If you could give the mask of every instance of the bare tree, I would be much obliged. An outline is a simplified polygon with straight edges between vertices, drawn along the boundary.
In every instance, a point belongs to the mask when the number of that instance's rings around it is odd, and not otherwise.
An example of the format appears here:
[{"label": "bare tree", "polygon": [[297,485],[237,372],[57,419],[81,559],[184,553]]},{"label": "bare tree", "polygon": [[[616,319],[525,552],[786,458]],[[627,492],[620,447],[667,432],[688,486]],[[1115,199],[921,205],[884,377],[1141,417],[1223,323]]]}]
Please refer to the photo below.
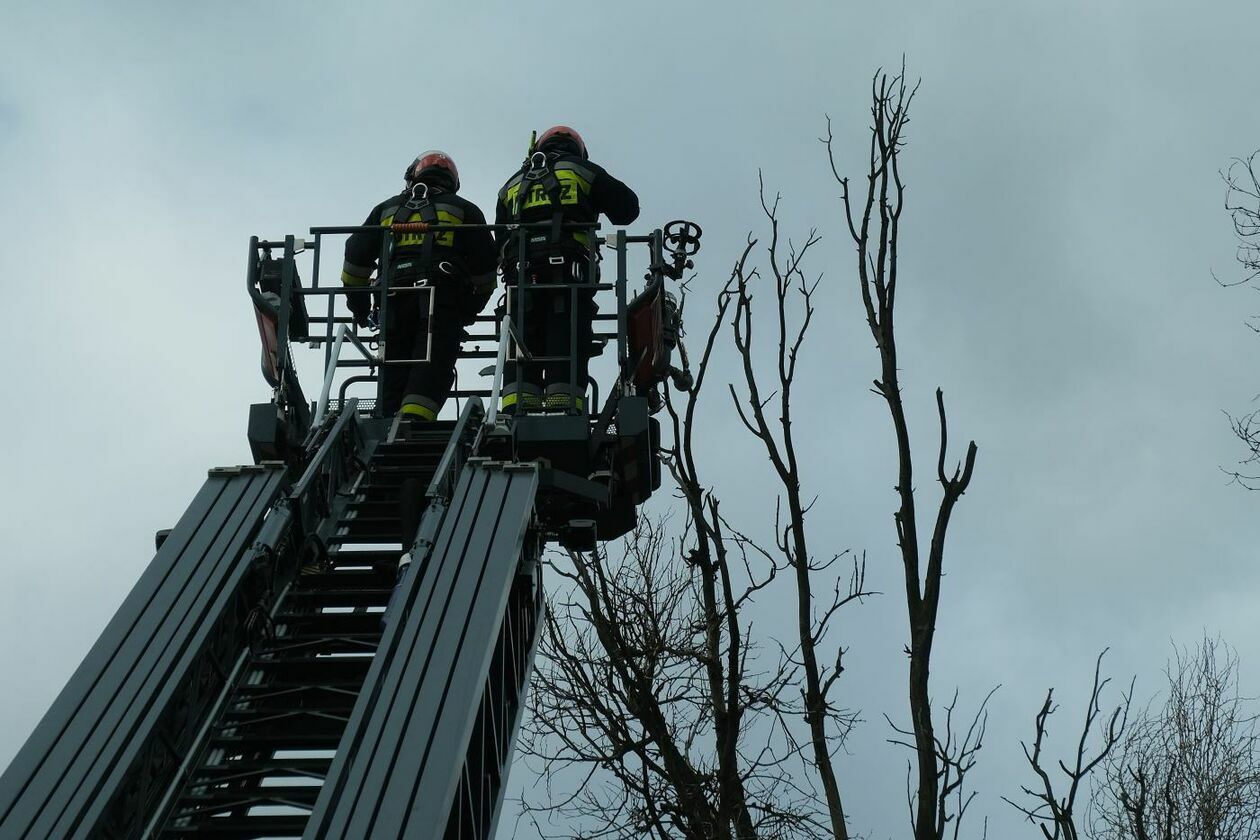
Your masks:
[{"label": "bare tree", "polygon": [[[1054,701],[1054,688],[1048,689],[1044,703],[1035,718],[1035,736],[1031,747],[1026,743],[1021,743],[1026,760],[1038,779],[1034,786],[1022,786],[1022,792],[1033,804],[1021,804],[1004,797],[1006,801],[1026,816],[1029,821],[1037,825],[1046,840],[1079,840],[1081,835],[1077,825],[1078,799],[1083,784],[1111,753],[1125,731],[1132,698],[1133,682],[1118,704],[1106,716],[1102,710],[1101,697],[1111,678],[1101,678],[1101,665],[1105,650],[1097,657],[1091,692],[1073,758],[1068,761],[1056,760],[1051,764],[1044,754],[1049,720],[1059,710]],[[1091,740],[1102,741],[1091,751]],[[1055,781],[1060,775],[1067,789]]]},{"label": "bare tree", "polygon": [[[537,763],[552,795],[542,805],[527,805],[541,832],[543,811],[581,819],[585,837],[731,838],[852,837],[836,762],[857,716],[840,699],[846,647],[833,633],[839,611],[866,598],[865,558],[846,551],[819,551],[811,539],[810,516],[817,499],[809,492],[792,423],[798,366],[814,316],[819,275],[806,271],[806,261],[820,238],[815,230],[794,241],[780,231],[779,196],[769,197],[762,183],[759,196],[768,232],[764,246],[750,236],[719,294],[692,393],[666,402],[674,427],[665,458],[681,502],[681,522],[645,524],[618,556],[573,557],[555,567],[570,587],[568,597],[553,600],[534,689],[534,715],[526,729],[525,750]],[[911,726],[898,734],[919,758],[912,813],[918,840],[958,838],[962,818],[974,796],[965,783],[984,740],[987,698],[965,727],[955,730],[957,695],[945,709],[944,726],[934,729],[928,683],[947,529],[953,507],[970,482],[977,448],[971,443],[965,461],[948,474],[945,410],[940,390],[936,394],[941,437],[937,471],[943,494],[927,553],[927,571],[921,571],[907,424],[900,394],[893,322],[902,186],[897,166],[910,99],[902,76],[877,75],[873,92],[869,190],[860,222],[842,178],[850,231],[858,248],[862,296],[884,371],[875,388],[889,404],[898,443],[900,508],[895,516],[905,573],[911,627],[910,680]],[[698,410],[723,333],[729,336],[739,372],[727,390],[743,426],[767,457],[776,501],[774,521],[736,528],[724,513],[718,494],[702,475],[694,444]],[[753,633],[750,607],[766,592],[787,590],[795,605],[794,634],[786,639]]]},{"label": "bare tree", "polygon": [[1231,477],[1233,482],[1250,490],[1260,490],[1260,476],[1255,471],[1260,468],[1260,408],[1237,415],[1226,414],[1231,430],[1246,448],[1246,454],[1239,459],[1237,468],[1223,470]]},{"label": "bare tree", "polygon": [[1239,693],[1237,655],[1217,639],[1205,638],[1193,649],[1178,649],[1167,667],[1168,693],[1161,706],[1147,708],[1136,720],[1119,747],[1104,763],[1102,783],[1094,798],[1093,832],[1101,840],[1231,840],[1260,837],[1260,740],[1254,703]]},{"label": "bare tree", "polygon": [[[1256,168],[1259,150],[1246,157],[1233,159],[1228,168],[1220,173],[1226,188],[1224,206],[1230,217],[1236,238],[1236,259],[1243,270],[1242,276],[1233,280],[1224,280],[1212,274],[1222,286],[1253,285],[1260,276],[1260,175]],[[1226,470],[1236,483],[1249,489],[1260,489],[1260,476],[1254,473],[1260,465],[1260,409],[1235,415],[1226,413],[1232,431],[1245,446],[1246,454],[1239,462],[1239,468]],[[1252,331],[1260,332],[1260,327],[1255,323],[1256,315],[1247,320]]]},{"label": "bare tree", "polygon": [[[751,258],[758,241],[750,238],[720,293],[691,393],[667,401],[674,424],[666,461],[682,504],[682,526],[645,522],[617,557],[602,553],[553,565],[569,586],[569,598],[551,602],[523,750],[541,764],[542,776],[565,791],[539,805],[526,805],[542,832],[541,811],[558,811],[570,822],[558,835],[573,836],[572,820],[582,822],[589,837],[769,838],[850,836],[832,760],[856,718],[830,698],[841,672],[842,648],[833,645],[823,666],[818,652],[839,609],[866,597],[863,560],[841,551],[816,561],[805,534],[808,510],[791,430],[792,391],[798,356],[813,314],[812,291],[801,262],[817,238],[811,231],[799,249],[780,239],[777,201],[761,203],[770,232],[765,280]],[[698,410],[719,338],[728,328],[744,379],[729,392],[749,430],[766,449],[780,492],[772,545],[759,543],[725,518],[718,495],[702,477],[694,444]],[[789,642],[753,635],[746,609],[770,586],[791,586],[798,606],[797,636]],[[775,352],[773,395],[763,398],[754,346],[753,290],[768,281]],[[826,599],[815,596],[816,577],[829,571]],[[845,559],[848,574],[836,574]]]},{"label": "bare tree", "polygon": [[947,471],[947,423],[942,390],[936,390],[940,435],[936,476],[942,490],[924,566],[915,493],[910,435],[900,385],[894,317],[898,280],[898,248],[905,189],[899,166],[910,106],[918,86],[908,87],[904,66],[899,74],[876,73],[872,85],[872,121],[865,193],[855,194],[836,164],[830,123],[825,142],[834,176],[841,187],[846,223],[856,248],[858,274],[868,325],[880,354],[881,376],[874,381],[874,391],[888,404],[898,452],[898,476],[895,489],[901,502],[893,518],[904,572],[910,632],[908,690],[917,777],[912,786],[912,821],[916,840],[938,840],[945,837],[951,817],[941,790],[948,773],[958,768],[940,754],[941,743],[934,726],[929,681],[931,659],[939,609],[947,529],[953,509],[971,481],[977,450],[974,442],[969,443],[963,463]]},{"label": "bare tree", "polygon": [[1245,271],[1243,278],[1233,281],[1219,281],[1226,285],[1238,285],[1248,283],[1260,277],[1260,176],[1255,169],[1260,150],[1245,158],[1234,158],[1227,169],[1220,173],[1226,187],[1225,208],[1231,218],[1237,240],[1236,259]]},{"label": "bare tree", "polygon": [[[847,733],[851,720],[833,706],[830,695],[843,671],[843,646],[834,644],[834,656],[820,662],[820,652],[836,611],[864,595],[864,561],[855,561],[845,589],[835,578],[830,601],[819,609],[815,593],[817,576],[828,572],[845,554],[834,554],[820,561],[812,552],[807,534],[807,516],[814,502],[805,497],[798,455],[792,427],[792,398],[799,356],[815,311],[812,299],[819,279],[807,277],[802,264],[809,251],[820,239],[812,229],[800,244],[782,242],[777,214],[779,197],[768,203],[762,183],[760,193],[761,205],[771,232],[766,261],[777,305],[771,334],[775,363],[768,395],[755,364],[753,287],[761,278],[743,259],[733,272],[735,307],[731,330],[744,375],[742,399],[734,384],[729,386],[732,399],[746,429],[761,443],[772,465],[782,491],[776,504],[776,561],[792,571],[797,607],[797,636],[795,650],[787,657],[799,673],[804,701],[803,715],[808,728],[808,754],[824,795],[833,837],[849,837],[846,816],[832,759],[834,747]],[[803,310],[795,328],[789,323],[787,301],[795,295]]]}]

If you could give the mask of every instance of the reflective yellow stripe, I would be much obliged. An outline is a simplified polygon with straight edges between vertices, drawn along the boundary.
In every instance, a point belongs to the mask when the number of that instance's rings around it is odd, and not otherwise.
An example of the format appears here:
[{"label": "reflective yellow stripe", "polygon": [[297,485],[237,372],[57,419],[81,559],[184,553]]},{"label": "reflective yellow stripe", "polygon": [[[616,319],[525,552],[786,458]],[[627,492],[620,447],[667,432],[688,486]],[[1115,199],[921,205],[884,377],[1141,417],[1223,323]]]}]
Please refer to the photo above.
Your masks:
[{"label": "reflective yellow stripe", "polygon": [[561,160],[556,162],[554,168],[556,172],[567,170],[575,172],[588,182],[593,182],[596,176],[595,172],[589,168],[573,160]]},{"label": "reflective yellow stripe", "polygon": [[502,202],[509,211],[515,214],[518,210],[516,200],[520,190],[520,184],[516,183],[508,188],[502,198]]},{"label": "reflective yellow stripe", "polygon": [[[556,170],[555,175],[560,187],[560,204],[566,206],[578,205],[582,195],[589,194],[591,190],[591,183],[573,170]],[[524,200],[524,209],[551,205],[551,199],[543,185],[537,182],[532,182]],[[513,213],[519,212],[517,205],[520,192],[520,184],[509,187],[503,201]]]},{"label": "reflective yellow stripe", "polygon": [[[536,394],[529,393],[525,393],[522,401],[526,408],[541,408],[543,404],[541,396]],[[501,408],[505,409],[517,404],[519,395],[518,393],[515,392],[502,395]]]},{"label": "reflective yellow stripe", "polygon": [[[577,205],[583,195],[588,195],[591,190],[591,181],[571,169],[557,168],[554,173],[560,185],[560,202],[563,207]],[[536,182],[532,182],[525,199],[524,209],[551,206],[551,199],[542,185]],[[518,198],[521,188],[520,182],[507,187],[501,199],[510,212],[517,215],[520,211]],[[572,238],[585,247],[589,245],[589,235],[581,231],[572,233]]]},{"label": "reflective yellow stripe", "polygon": [[345,286],[367,286],[371,282],[370,278],[357,276],[349,273],[343,270],[341,274],[341,280]]},{"label": "reflective yellow stripe", "polygon": [[347,260],[343,263],[342,278],[342,282],[346,285],[354,286],[367,285],[371,282],[371,277],[374,266],[370,265],[365,266],[356,264]]},{"label": "reflective yellow stripe", "polygon": [[415,404],[407,404],[402,406],[401,412],[404,416],[431,421],[436,418],[436,412],[429,408]]},{"label": "reflective yellow stripe", "polygon": [[562,193],[561,198],[562,204],[577,204],[580,194],[590,194],[592,187],[591,182],[574,171],[561,169],[556,171],[556,176],[562,187]]}]

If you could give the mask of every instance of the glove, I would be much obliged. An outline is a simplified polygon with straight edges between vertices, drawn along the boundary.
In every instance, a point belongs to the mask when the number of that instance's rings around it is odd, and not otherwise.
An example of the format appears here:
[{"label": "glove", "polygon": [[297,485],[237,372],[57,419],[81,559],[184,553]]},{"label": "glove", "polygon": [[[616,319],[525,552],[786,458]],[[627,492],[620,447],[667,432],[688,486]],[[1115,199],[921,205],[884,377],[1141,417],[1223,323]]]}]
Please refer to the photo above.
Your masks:
[{"label": "glove", "polygon": [[367,326],[371,307],[371,299],[368,292],[357,292],[352,292],[347,295],[347,306],[351,313],[357,326],[362,328]]},{"label": "glove", "polygon": [[465,326],[471,325],[483,310],[491,298],[496,287],[496,276],[492,273],[484,275],[476,276],[463,286],[461,306]]}]

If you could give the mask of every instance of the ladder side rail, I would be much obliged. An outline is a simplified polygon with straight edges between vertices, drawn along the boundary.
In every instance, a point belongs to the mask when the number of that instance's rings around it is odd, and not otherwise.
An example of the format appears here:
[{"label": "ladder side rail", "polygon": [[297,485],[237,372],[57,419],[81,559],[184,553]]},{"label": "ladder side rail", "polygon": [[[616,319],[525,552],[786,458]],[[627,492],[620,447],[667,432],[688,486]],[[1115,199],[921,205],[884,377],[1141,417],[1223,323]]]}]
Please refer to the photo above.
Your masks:
[{"label": "ladder side rail", "polygon": [[49,751],[66,737],[66,731],[115,660],[119,651],[144,613],[176,570],[177,560],[196,536],[199,528],[216,507],[230,482],[225,476],[211,476],[206,481],[139,579],[27,740],[0,777],[0,829],[4,828],[13,808],[49,759]]},{"label": "ladder side rail", "polygon": [[[49,822],[80,821],[83,816],[83,800],[75,795],[85,787],[99,788],[99,775],[118,764],[120,752],[131,739],[151,744],[153,715],[137,722],[136,714],[156,704],[159,692],[182,676],[174,662],[194,637],[209,602],[231,570],[232,559],[245,552],[267,506],[279,495],[283,474],[279,467],[244,468],[227,475],[213,473],[208,483],[227,485],[207,511],[196,511],[196,519],[183,518],[138,585],[93,649],[108,657],[102,665],[89,656],[90,669],[81,668],[63,693],[71,701],[53,709],[32,737],[33,744],[46,739],[50,729],[57,733],[25,780],[0,819],[0,834],[18,836],[28,831],[49,832]],[[66,717],[65,704],[74,707]],[[129,736],[120,742],[119,733]]]},{"label": "ladder side rail", "polygon": [[370,365],[375,367],[375,360],[372,354],[348,325],[342,324],[339,329],[335,341],[331,346],[327,355],[325,374],[312,426],[320,426],[327,415],[331,388],[336,371],[341,368],[348,368],[352,366],[340,360],[340,353],[344,342],[348,339]]},{"label": "ladder side rail", "polygon": [[[381,763],[366,788],[372,793],[350,826],[352,835],[361,831],[403,837],[430,831],[439,838],[442,817],[450,813],[465,761],[468,742],[479,704],[470,685],[483,681],[494,648],[493,641],[502,622],[519,551],[505,552],[501,532],[510,529],[511,512],[505,511],[513,485],[511,474],[473,466],[473,481],[481,485],[481,504],[470,513],[472,526],[448,544],[443,559],[447,567],[454,565],[455,575],[437,581],[438,601],[419,616],[418,649],[425,652],[423,665],[408,657],[399,663],[407,672],[389,714],[389,730],[396,735],[388,772],[380,773]],[[523,541],[525,524],[532,512],[536,470],[528,468],[532,482],[519,531]],[[412,825],[411,815],[417,808],[425,814],[421,826]]]},{"label": "ladder side rail", "polygon": [[[512,666],[516,680],[507,680],[507,673],[497,684],[516,689],[514,704],[508,706],[510,720],[497,720],[496,725],[508,724],[505,732],[500,732],[498,777],[498,786],[491,794],[492,800],[482,804],[491,811],[484,838],[497,838],[497,828],[507,787],[521,721],[526,707],[525,701],[542,635],[543,620],[546,607],[542,582],[542,568],[539,557],[522,557],[522,570],[517,576],[511,596],[514,607],[505,620],[500,636],[501,654],[497,649],[496,656]],[[485,690],[488,694],[496,683],[491,682],[495,675],[490,674]],[[511,618],[516,618],[518,624],[508,625]],[[492,778],[487,771],[483,777]]]},{"label": "ladder side rail", "polygon": [[[319,528],[319,523],[310,518],[325,502],[324,493],[336,495],[355,474],[342,468],[348,463],[353,464],[362,442],[359,434],[357,404],[353,399],[319,446],[303,474],[294,484],[267,520],[254,546],[260,565],[269,559],[272,565],[267,583],[268,601],[260,604],[272,618],[279,608],[285,592],[297,576],[299,555],[304,537]],[[204,717],[194,742],[186,752],[178,771],[171,776],[158,806],[147,811],[148,818],[143,837],[153,837],[168,822],[178,801],[178,795],[190,777],[203,751],[205,740],[212,732],[213,724],[230,698],[234,683],[232,676],[238,674],[251,655],[252,638],[247,636],[224,660],[233,663],[215,702]],[[341,512],[334,507],[323,519],[336,519]],[[239,614],[234,617],[242,627],[245,623]]]},{"label": "ladder side rail", "polygon": [[215,610],[204,647],[185,656],[201,656],[188,680],[201,687],[195,714],[188,714],[184,706],[186,691],[174,696],[164,705],[162,735],[171,744],[181,747],[175,754],[181,758],[178,766],[157,774],[138,766],[130,770],[132,778],[148,782],[142,796],[127,790],[110,799],[98,798],[83,827],[104,826],[78,834],[82,837],[110,836],[121,837],[151,836],[187,775],[192,761],[199,755],[201,740],[231,693],[236,676],[248,656],[257,631],[250,618],[256,608],[265,608],[268,615],[273,614],[283,590],[276,578],[291,578],[295,571],[298,541],[293,536],[294,517],[292,506],[282,499],[272,506],[250,550],[250,558],[234,572],[241,584],[230,587],[222,609]]},{"label": "ladder side rail", "polygon": [[336,421],[317,449],[303,475],[294,484],[289,496],[303,534],[316,533],[319,522],[331,514],[337,493],[345,482],[355,473],[364,444],[363,432],[358,423],[357,400],[352,399],[345,403]]},{"label": "ladder side rail", "polygon": [[[331,387],[337,369],[339,365],[341,348],[348,332],[347,326],[343,324],[338,331],[335,342],[330,348],[326,348],[325,376],[323,381],[315,415],[311,424],[316,427],[321,425],[326,414]],[[330,321],[328,327],[332,326]]]},{"label": "ladder side rail", "polygon": [[440,499],[449,499],[454,491],[458,476],[466,457],[481,418],[485,413],[484,405],[478,397],[470,397],[463,409],[427,489],[426,496],[430,502]]},{"label": "ladder side rail", "polygon": [[[153,779],[167,777],[191,743],[201,718],[209,711],[227,674],[220,664],[231,659],[244,638],[244,619],[262,589],[250,573],[256,556],[251,545],[275,499],[261,491],[255,498],[243,497],[243,515],[235,530],[229,523],[218,538],[224,549],[206,556],[218,556],[213,575],[196,595],[191,607],[177,617],[173,635],[161,649],[161,658],[148,675],[138,695],[117,724],[101,727],[91,737],[105,744],[55,823],[48,836],[81,838],[85,840],[102,835],[102,818],[122,825],[124,836],[143,818],[133,800],[139,799],[149,806],[160,792]],[[156,762],[162,771],[154,774],[152,765]],[[159,631],[153,641],[160,642],[164,634]],[[171,751],[167,743],[180,745]]]},{"label": "ladder side rail", "polygon": [[[435,643],[454,605],[453,593],[465,571],[462,549],[474,537],[479,517],[486,503],[486,477],[466,467],[466,491],[459,515],[445,521],[432,554],[416,576],[415,599],[404,601],[399,623],[405,630],[391,656],[384,677],[384,687],[372,718],[375,742],[370,763],[361,761],[354,796],[339,804],[346,830],[331,837],[389,835],[392,823],[378,824],[383,812],[392,804],[387,792],[395,780],[412,770],[407,751],[415,747],[406,740],[407,728],[412,720],[426,721],[417,698],[425,683],[441,679],[442,653]],[[395,836],[404,836],[401,830],[394,829]]]},{"label": "ladder side rail", "polygon": [[[494,528],[475,528],[475,537],[465,549],[465,561],[475,559],[484,564],[474,590],[473,574],[465,573],[459,583],[474,591],[457,642],[449,631],[447,645],[455,646],[441,695],[432,684],[422,686],[428,705],[436,711],[411,729],[427,742],[427,755],[414,782],[406,772],[396,777],[410,783],[411,790],[401,835],[422,835],[433,815],[440,817],[434,837],[450,836],[451,821],[462,827],[459,835],[469,840],[488,840],[503,792],[501,784],[485,792],[482,778],[505,778],[505,767],[513,759],[506,742],[494,751],[499,767],[484,767],[485,723],[492,719],[517,721],[528,682],[496,679],[494,662],[510,657],[515,617],[512,595],[529,586],[530,578],[519,573],[524,564],[537,569],[526,543],[539,482],[537,467],[530,463],[491,473],[489,492],[495,497]],[[380,800],[385,807],[400,801],[383,790]],[[531,660],[534,649],[532,638],[525,647]],[[489,519],[490,510],[479,519],[479,525]],[[522,674],[529,662],[518,662]]]},{"label": "ladder side rail", "polygon": [[477,689],[484,681],[507,610],[508,596],[519,565],[520,546],[531,518],[538,479],[534,464],[507,470],[490,469],[482,462],[466,464],[460,483],[460,504],[447,517],[428,565],[409,578],[406,602],[416,605],[391,628],[396,644],[382,657],[383,683],[366,728],[370,736],[360,744],[341,790],[326,789],[321,799],[324,810],[317,825],[314,820],[305,837],[378,836],[440,837],[464,769],[471,733],[480,713]]},{"label": "ladder side rail", "polygon": [[[303,837],[307,839],[347,837],[347,825],[365,788],[364,782],[386,740],[384,731],[386,714],[404,669],[391,667],[399,649],[409,652],[415,648],[415,627],[407,619],[410,605],[422,603],[438,569],[430,557],[415,557],[411,565],[418,568],[403,579],[399,598],[390,609],[394,614],[380,642],[370,670],[355,705]],[[449,500],[433,499],[422,518],[416,543],[436,546],[433,556],[439,556],[452,537],[448,522],[458,522],[465,506],[477,504],[467,470],[463,470],[459,484]]]},{"label": "ladder side rail", "polygon": [[67,837],[84,828],[83,821],[92,803],[83,793],[112,799],[113,791],[104,790],[102,775],[114,767],[135,740],[147,744],[152,720],[136,720],[137,713],[156,705],[164,687],[169,685],[176,672],[171,660],[179,655],[198,626],[231,569],[233,550],[244,540],[239,533],[250,514],[260,488],[250,486],[237,498],[232,509],[194,555],[197,568],[182,581],[178,591],[160,593],[154,609],[146,611],[134,634],[120,650],[112,672],[96,687],[53,757],[61,767],[47,788],[49,795],[27,827],[32,836]]},{"label": "ladder side rail", "polygon": [[[421,568],[435,542],[449,506],[459,506],[463,497],[457,481],[485,408],[478,398],[472,397],[466,403],[426,491],[428,501],[411,552],[414,559],[411,569]],[[340,746],[308,825],[316,828],[326,816],[330,803],[328,794],[344,788],[347,768],[365,736],[364,723],[381,690],[380,672],[397,642],[398,614],[403,608],[403,600],[391,607],[391,619],[382,638],[371,668],[356,702]],[[342,413],[354,414],[353,409]]]}]

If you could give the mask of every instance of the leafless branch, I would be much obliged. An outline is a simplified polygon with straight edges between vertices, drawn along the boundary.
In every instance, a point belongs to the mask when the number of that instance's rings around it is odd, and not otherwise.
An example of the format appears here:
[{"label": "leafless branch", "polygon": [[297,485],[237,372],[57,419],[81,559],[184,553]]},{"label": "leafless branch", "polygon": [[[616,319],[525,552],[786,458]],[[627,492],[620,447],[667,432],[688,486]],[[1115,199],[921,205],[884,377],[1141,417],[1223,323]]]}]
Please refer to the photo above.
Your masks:
[{"label": "leafless branch", "polygon": [[1099,840],[1212,840],[1260,836],[1260,738],[1255,701],[1240,694],[1237,681],[1238,657],[1218,639],[1205,636],[1194,649],[1177,649],[1166,670],[1167,690],[1161,705],[1149,706],[1136,718],[1119,747],[1103,762],[1102,781],[1095,792],[1092,827]]},{"label": "leafless branch", "polygon": [[897,445],[898,475],[895,488],[900,505],[892,516],[904,573],[910,632],[910,665],[909,698],[912,730],[901,734],[911,737],[917,771],[912,816],[915,840],[942,840],[946,820],[941,819],[942,781],[947,769],[938,751],[928,684],[944,565],[946,535],[954,506],[971,482],[976,456],[976,443],[969,443],[963,463],[948,475],[946,469],[948,431],[942,391],[936,390],[940,433],[937,473],[942,492],[924,568],[920,543],[909,429],[901,392],[894,319],[899,277],[898,254],[901,216],[905,205],[905,186],[900,167],[900,155],[905,143],[910,107],[919,84],[908,84],[904,62],[899,73],[877,72],[872,81],[870,141],[865,189],[859,193],[838,164],[830,121],[824,139],[832,174],[839,185],[846,224],[856,250],[856,265],[865,318],[880,355],[881,376],[873,382],[873,391],[887,403]]},{"label": "leafless branch", "polygon": [[[1035,717],[1035,735],[1032,747],[1022,743],[1025,758],[1038,780],[1034,787],[1022,786],[1022,792],[1032,803],[1027,805],[1002,797],[1036,826],[1047,840],[1078,840],[1081,836],[1077,824],[1077,802],[1082,783],[1109,754],[1120,740],[1127,726],[1132,697],[1133,684],[1107,716],[1104,725],[1101,696],[1111,679],[1101,677],[1101,664],[1106,652],[1105,648],[1097,657],[1090,697],[1073,758],[1068,762],[1060,760],[1048,768],[1043,753],[1049,720],[1058,709],[1053,700],[1054,688],[1048,689],[1045,701]],[[1055,765],[1067,782],[1066,791],[1060,794],[1050,771]],[[1091,754],[1090,742],[1099,738],[1101,742]]]}]

